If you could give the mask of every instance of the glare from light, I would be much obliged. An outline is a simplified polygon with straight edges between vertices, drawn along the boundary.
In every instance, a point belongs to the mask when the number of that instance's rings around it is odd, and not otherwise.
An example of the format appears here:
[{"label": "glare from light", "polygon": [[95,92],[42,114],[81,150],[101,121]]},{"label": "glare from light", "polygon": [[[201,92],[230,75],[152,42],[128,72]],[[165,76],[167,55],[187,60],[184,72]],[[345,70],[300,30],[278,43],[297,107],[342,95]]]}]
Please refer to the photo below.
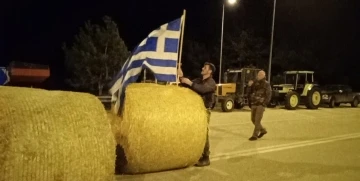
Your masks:
[{"label": "glare from light", "polygon": [[228,0],[228,2],[231,6],[232,5],[236,3],[236,0]]}]

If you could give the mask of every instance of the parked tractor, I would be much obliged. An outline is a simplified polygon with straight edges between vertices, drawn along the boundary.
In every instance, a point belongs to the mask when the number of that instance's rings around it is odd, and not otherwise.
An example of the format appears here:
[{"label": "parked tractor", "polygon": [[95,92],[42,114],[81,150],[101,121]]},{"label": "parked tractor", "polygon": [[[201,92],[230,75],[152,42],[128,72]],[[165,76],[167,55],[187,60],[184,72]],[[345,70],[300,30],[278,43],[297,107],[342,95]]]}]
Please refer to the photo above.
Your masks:
[{"label": "parked tractor", "polygon": [[230,112],[234,109],[240,109],[244,107],[244,106],[248,104],[248,99],[246,94],[246,90],[247,84],[250,80],[255,80],[258,72],[260,71],[260,69],[252,68],[243,68],[241,69],[228,69],[224,74],[224,83],[221,84],[217,84],[217,88],[215,96],[216,100],[213,107],[218,103],[222,103],[221,104],[222,111],[226,112]]},{"label": "parked tractor", "polygon": [[273,85],[273,90],[271,104],[284,104],[286,109],[293,110],[297,108],[300,104],[304,104],[308,109],[318,109],[321,103],[321,91],[318,85],[314,83],[314,75],[313,77],[314,71],[284,71],[285,80],[284,84],[277,85]]}]

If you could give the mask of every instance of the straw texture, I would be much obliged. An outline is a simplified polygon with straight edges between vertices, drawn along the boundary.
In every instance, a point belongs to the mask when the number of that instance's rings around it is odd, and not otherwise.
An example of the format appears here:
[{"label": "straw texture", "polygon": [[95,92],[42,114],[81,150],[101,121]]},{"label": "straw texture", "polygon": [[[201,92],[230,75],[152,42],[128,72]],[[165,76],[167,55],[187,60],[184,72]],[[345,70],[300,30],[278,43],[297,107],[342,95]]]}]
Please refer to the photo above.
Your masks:
[{"label": "straw texture", "polygon": [[205,143],[207,127],[207,115],[202,98],[189,89],[169,85],[169,86],[142,83],[144,84],[132,84],[127,87],[125,105],[122,119],[118,119],[118,123],[119,132],[116,137],[117,141],[125,151],[126,163],[117,165],[124,165],[120,169],[122,173],[127,173],[134,174],[161,171],[186,167],[195,164],[201,156]]},{"label": "straw texture", "polygon": [[115,148],[116,142],[112,133],[110,123],[102,104],[96,97],[88,94],[57,91],[49,91],[37,89],[10,87],[0,87],[0,181],[110,181],[114,180],[115,154]]}]

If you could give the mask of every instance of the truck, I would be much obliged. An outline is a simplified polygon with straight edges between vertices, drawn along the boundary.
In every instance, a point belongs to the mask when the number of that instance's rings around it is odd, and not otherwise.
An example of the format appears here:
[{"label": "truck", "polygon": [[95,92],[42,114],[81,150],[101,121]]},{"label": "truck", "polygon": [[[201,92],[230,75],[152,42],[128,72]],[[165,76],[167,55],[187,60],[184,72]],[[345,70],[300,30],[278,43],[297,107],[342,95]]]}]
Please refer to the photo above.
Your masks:
[{"label": "truck", "polygon": [[330,108],[339,107],[341,103],[342,104],[351,104],[352,107],[358,107],[360,100],[360,93],[353,92],[351,87],[347,85],[335,84],[331,84],[333,85],[328,85],[322,86],[322,102],[323,104],[327,104]]}]

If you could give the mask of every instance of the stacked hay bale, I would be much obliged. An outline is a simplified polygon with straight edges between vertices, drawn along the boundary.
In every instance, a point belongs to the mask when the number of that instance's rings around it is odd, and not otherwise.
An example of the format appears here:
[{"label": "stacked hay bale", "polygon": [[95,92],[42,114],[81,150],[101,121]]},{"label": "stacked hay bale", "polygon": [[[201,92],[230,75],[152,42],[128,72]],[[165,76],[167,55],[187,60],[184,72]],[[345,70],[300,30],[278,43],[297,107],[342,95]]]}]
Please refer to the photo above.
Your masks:
[{"label": "stacked hay bale", "polygon": [[122,166],[119,170],[123,173],[132,173],[130,174],[161,171],[186,167],[195,164],[201,156],[205,144],[207,127],[207,115],[202,98],[192,91],[188,89],[175,86],[168,86],[152,84],[132,84],[126,88],[126,97],[124,110],[121,119],[115,119],[114,126],[119,129],[116,135],[117,142],[121,145],[125,154],[126,162],[118,164]]},{"label": "stacked hay bale", "polygon": [[115,146],[115,142],[114,137],[111,131],[111,126],[101,102],[94,96],[88,94],[57,91],[48,91],[36,89],[9,87],[0,87],[0,180],[13,181],[39,181],[72,180],[107,181],[114,180]]}]

